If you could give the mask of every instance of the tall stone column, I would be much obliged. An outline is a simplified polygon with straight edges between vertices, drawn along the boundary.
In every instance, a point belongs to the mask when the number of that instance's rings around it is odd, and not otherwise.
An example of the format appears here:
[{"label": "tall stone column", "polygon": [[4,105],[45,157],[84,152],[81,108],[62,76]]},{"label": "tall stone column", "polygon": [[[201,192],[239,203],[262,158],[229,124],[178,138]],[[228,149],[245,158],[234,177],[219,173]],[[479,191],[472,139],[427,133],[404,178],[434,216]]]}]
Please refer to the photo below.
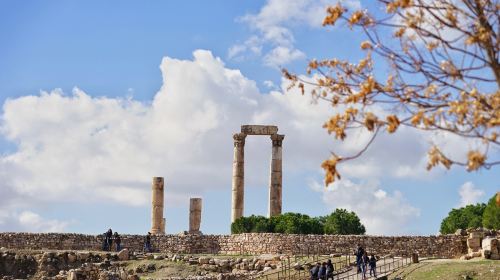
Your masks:
[{"label": "tall stone column", "polygon": [[190,203],[189,224],[189,233],[194,234],[200,234],[201,215],[202,209],[202,199],[200,198],[190,198]]},{"label": "tall stone column", "polygon": [[275,134],[271,135],[272,145],[272,153],[270,171],[269,198],[269,208],[268,217],[279,215],[282,213],[282,142],[284,138],[284,135]]},{"label": "tall stone column", "polygon": [[164,177],[153,177],[152,190],[152,225],[150,230],[151,234],[165,234],[165,219],[163,218],[164,202]]},{"label": "tall stone column", "polygon": [[237,219],[243,216],[244,206],[244,149],[246,134],[242,133],[237,133],[233,135],[234,143],[233,173],[232,182],[232,203],[231,222],[233,222]]}]

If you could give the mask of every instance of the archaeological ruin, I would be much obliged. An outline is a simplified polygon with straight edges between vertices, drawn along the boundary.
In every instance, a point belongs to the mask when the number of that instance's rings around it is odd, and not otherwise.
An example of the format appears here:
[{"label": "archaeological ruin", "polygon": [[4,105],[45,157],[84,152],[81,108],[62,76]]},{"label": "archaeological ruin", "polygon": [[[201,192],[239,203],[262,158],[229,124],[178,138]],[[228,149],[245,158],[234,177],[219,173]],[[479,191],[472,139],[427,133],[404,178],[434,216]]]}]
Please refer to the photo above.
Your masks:
[{"label": "archaeological ruin", "polygon": [[192,234],[199,234],[201,233],[200,228],[201,221],[202,205],[202,199],[200,198],[192,198],[190,199],[189,220],[189,233]]},{"label": "archaeological ruin", "polygon": [[272,142],[272,150],[270,167],[269,196],[268,217],[280,215],[282,211],[282,143],[284,135],[277,134],[278,130],[278,126],[264,125],[241,125],[241,132],[233,135],[234,143],[233,175],[232,180],[232,202],[231,223],[244,215],[244,153],[245,139],[247,135],[269,135]]},{"label": "archaeological ruin", "polygon": [[154,177],[152,184],[152,216],[151,214],[152,223],[150,232],[153,234],[165,234],[165,218],[163,218],[164,204],[164,181],[163,177]]}]

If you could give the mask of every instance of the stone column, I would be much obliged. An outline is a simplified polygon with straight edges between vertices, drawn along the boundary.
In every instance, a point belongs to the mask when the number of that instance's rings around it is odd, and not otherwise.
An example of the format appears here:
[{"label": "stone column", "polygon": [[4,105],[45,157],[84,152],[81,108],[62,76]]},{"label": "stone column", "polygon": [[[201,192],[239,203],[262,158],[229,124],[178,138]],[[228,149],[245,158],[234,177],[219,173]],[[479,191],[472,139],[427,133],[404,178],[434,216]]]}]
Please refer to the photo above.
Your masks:
[{"label": "stone column", "polygon": [[279,215],[282,213],[282,142],[284,138],[284,135],[275,134],[271,135],[272,145],[272,153],[270,171],[269,198],[269,208],[268,217]]},{"label": "stone column", "polygon": [[233,135],[234,143],[233,173],[232,182],[232,203],[231,222],[233,222],[237,219],[243,216],[244,206],[244,146],[245,142],[246,134],[242,133],[237,133]]},{"label": "stone column", "polygon": [[200,234],[201,215],[202,207],[202,199],[200,198],[190,198],[190,202],[189,223],[189,233],[194,234]]},{"label": "stone column", "polygon": [[164,200],[164,181],[163,177],[153,177],[152,190],[152,225],[150,230],[151,234],[165,234],[165,219],[163,218]]}]

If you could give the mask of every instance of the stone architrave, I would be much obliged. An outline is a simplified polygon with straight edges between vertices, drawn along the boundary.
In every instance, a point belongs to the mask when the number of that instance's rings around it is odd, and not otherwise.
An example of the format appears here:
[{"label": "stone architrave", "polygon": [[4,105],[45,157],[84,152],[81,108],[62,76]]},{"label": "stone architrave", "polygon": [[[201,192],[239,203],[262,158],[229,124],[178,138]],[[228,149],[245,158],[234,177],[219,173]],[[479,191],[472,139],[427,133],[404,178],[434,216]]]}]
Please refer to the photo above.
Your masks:
[{"label": "stone architrave", "polygon": [[153,177],[152,190],[152,225],[150,230],[151,234],[165,234],[165,219],[163,218],[164,202],[164,181],[163,177]]},{"label": "stone architrave", "polygon": [[231,222],[233,222],[239,218],[243,216],[244,204],[244,149],[246,134],[242,133],[237,133],[233,135],[234,143],[233,173],[232,182],[232,203]]},{"label": "stone architrave", "polygon": [[284,138],[284,135],[275,134],[271,135],[272,145],[272,152],[270,168],[269,198],[268,217],[276,216],[281,214],[282,210],[282,142]]},{"label": "stone architrave", "polygon": [[200,234],[201,215],[202,209],[202,199],[200,198],[190,198],[190,202],[189,223],[189,233],[192,234]]},{"label": "stone architrave", "polygon": [[248,135],[271,135],[276,134],[278,130],[278,126],[266,125],[242,125],[241,128],[241,133]]}]

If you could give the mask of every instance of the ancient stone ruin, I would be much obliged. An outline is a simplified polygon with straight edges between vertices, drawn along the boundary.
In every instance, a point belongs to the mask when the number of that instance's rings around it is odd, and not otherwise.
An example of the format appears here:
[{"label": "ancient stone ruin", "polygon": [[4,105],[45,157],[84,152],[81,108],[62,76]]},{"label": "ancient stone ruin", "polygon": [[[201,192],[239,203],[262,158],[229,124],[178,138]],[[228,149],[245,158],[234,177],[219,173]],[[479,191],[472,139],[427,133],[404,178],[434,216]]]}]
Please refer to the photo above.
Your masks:
[{"label": "ancient stone ruin", "polygon": [[262,125],[242,125],[240,133],[233,134],[234,144],[233,175],[232,182],[232,202],[231,223],[243,216],[244,210],[244,151],[245,139],[247,135],[270,135],[272,142],[272,152],[270,168],[269,195],[268,217],[280,215],[282,211],[282,143],[284,135],[277,134],[278,130],[278,126]]},{"label": "ancient stone ruin", "polygon": [[201,198],[191,198],[190,200],[189,221],[189,233],[192,234],[201,234],[200,227],[201,222],[202,200]]},{"label": "ancient stone ruin", "polygon": [[164,200],[164,181],[163,177],[154,177],[152,185],[152,225],[150,230],[152,234],[165,234],[165,219],[163,218]]}]

